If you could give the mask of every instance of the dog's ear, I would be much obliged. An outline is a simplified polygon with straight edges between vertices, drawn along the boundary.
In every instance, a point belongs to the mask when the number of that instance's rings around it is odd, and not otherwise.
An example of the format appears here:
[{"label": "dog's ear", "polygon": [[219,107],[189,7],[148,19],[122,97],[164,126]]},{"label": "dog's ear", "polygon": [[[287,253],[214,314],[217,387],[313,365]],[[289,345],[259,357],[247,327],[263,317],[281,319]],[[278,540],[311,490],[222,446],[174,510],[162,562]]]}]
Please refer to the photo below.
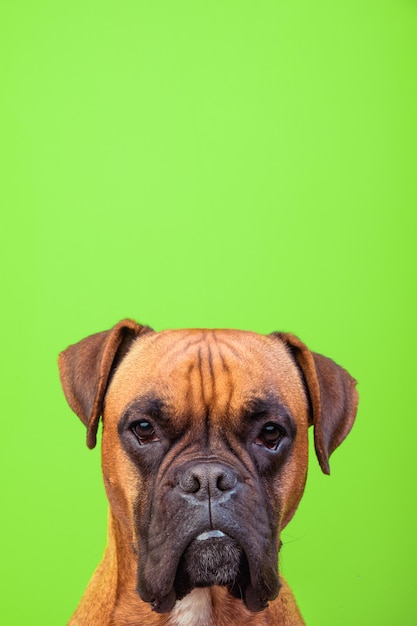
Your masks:
[{"label": "dog's ear", "polygon": [[58,362],[62,387],[69,405],[87,427],[87,444],[90,449],[95,447],[98,424],[103,408],[104,397],[112,372],[128,350],[133,339],[144,333],[153,331],[149,327],[140,325],[132,320],[127,319],[120,322],[110,330],[92,335],[69,347],[64,351],[60,353]]},{"label": "dog's ear", "polygon": [[302,373],[309,400],[311,413],[311,422],[314,426],[314,440],[316,453],[322,470],[325,474],[330,474],[329,458],[332,453],[343,441],[349,433],[355,420],[358,401],[358,394],[356,388],[356,382],[345,369],[335,363],[330,359],[310,351],[296,336],[288,333],[272,333],[283,341],[289,350]]}]

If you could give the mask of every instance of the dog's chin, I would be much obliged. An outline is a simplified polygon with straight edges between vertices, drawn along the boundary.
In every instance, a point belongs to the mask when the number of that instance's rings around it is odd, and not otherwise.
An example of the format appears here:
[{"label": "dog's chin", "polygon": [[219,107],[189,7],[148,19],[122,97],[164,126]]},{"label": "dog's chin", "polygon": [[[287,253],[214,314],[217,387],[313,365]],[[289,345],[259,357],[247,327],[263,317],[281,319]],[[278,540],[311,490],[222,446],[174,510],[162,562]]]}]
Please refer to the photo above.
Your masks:
[{"label": "dog's chin", "polygon": [[180,560],[175,581],[175,586],[178,595],[183,595],[196,587],[207,587],[216,585],[223,586],[233,586],[239,575],[242,559],[242,550],[236,541],[229,536],[220,531],[209,531],[201,534],[190,543]]},{"label": "dog's chin", "polygon": [[[180,558],[176,572],[173,586],[167,594],[163,594],[157,599],[151,601],[152,609],[159,613],[166,613],[171,611],[176,601],[180,600],[194,589],[203,587],[222,586],[227,588],[231,595],[243,601],[247,608],[254,613],[264,610],[268,605],[268,601],[278,596],[280,585],[278,574],[273,571],[273,578],[265,580],[256,570],[253,581],[251,574],[251,568],[245,551],[235,539],[219,530],[210,530],[202,533],[191,541]],[[145,601],[149,601],[146,597],[142,596]]]},{"label": "dog's chin", "polygon": [[263,610],[268,604],[267,600],[260,597],[253,588],[250,577],[248,561],[243,550],[236,540],[220,531],[209,531],[203,533],[191,542],[182,556],[177,571],[174,586],[178,600],[197,587],[226,586],[232,595],[242,600],[251,611],[256,612]]}]

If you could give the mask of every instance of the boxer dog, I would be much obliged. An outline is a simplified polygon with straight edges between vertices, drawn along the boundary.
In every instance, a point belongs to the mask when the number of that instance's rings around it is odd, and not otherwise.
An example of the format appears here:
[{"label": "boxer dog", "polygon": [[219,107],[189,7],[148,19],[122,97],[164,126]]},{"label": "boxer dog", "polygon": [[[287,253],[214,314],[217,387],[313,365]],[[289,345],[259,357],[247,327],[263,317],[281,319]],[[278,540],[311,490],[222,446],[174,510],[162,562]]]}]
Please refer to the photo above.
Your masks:
[{"label": "boxer dog", "polygon": [[94,448],[99,420],[102,415],[102,470],[109,503],[108,546],[70,623],[81,626],[243,626],[279,625],[296,626],[304,623],[288,585],[279,575],[278,564],[281,532],[295,512],[305,487],[308,451],[308,426],[313,426],[316,455],[324,473],[329,474],[329,456],[348,434],[355,419],[358,398],[353,377],[330,359],[310,351],[297,337],[286,333],[259,334],[235,330],[175,330],[159,332],[126,319],[107,331],[90,336],[60,353],[59,362],[62,385],[68,403],[87,428],[87,446]]}]

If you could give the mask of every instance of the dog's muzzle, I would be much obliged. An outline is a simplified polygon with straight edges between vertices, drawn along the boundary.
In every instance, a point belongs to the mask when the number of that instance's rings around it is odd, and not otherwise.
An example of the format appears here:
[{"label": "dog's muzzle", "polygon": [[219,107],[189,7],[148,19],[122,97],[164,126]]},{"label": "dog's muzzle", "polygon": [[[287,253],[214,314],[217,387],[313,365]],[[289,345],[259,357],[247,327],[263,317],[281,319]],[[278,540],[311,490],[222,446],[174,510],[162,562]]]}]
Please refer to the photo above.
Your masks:
[{"label": "dog's muzzle", "polygon": [[[251,611],[259,611],[265,608],[268,602],[277,596],[280,586],[277,570],[277,544],[274,529],[276,524],[268,507],[266,498],[260,497],[258,484],[247,484],[235,469],[220,460],[197,459],[179,467],[170,481],[171,487],[152,503],[152,523],[148,526],[149,532],[139,543],[140,554],[138,580],[138,592],[144,600],[150,602],[154,610],[161,613],[169,612],[175,603],[196,587],[226,586],[233,595],[242,599]],[[157,558],[161,572],[158,573]],[[158,537],[158,526],[161,530]]]}]

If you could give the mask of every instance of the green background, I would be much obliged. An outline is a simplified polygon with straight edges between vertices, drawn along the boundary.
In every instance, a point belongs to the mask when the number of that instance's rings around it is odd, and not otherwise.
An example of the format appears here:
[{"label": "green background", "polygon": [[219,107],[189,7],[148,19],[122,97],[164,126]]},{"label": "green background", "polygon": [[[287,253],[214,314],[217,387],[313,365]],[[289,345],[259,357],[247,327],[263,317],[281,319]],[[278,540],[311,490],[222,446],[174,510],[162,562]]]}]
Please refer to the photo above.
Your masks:
[{"label": "green background", "polygon": [[291,584],[309,626],[417,625],[415,567],[416,350],[417,48],[417,4],[410,0],[257,0],[188,1],[94,0],[15,0],[1,5],[1,174],[2,336],[1,505],[1,625],[65,625],[102,553],[106,537],[106,502],[101,479],[99,450],[87,451],[84,427],[67,407],[58,381],[56,358],[60,349],[127,316],[159,328],[196,326],[235,327],[265,332],[287,330],[298,334],[311,348],[334,358],[359,379],[360,408],[355,429],[331,460],[332,477],[322,475],[312,455],[306,493],[295,519],[283,533],[282,570]]}]

